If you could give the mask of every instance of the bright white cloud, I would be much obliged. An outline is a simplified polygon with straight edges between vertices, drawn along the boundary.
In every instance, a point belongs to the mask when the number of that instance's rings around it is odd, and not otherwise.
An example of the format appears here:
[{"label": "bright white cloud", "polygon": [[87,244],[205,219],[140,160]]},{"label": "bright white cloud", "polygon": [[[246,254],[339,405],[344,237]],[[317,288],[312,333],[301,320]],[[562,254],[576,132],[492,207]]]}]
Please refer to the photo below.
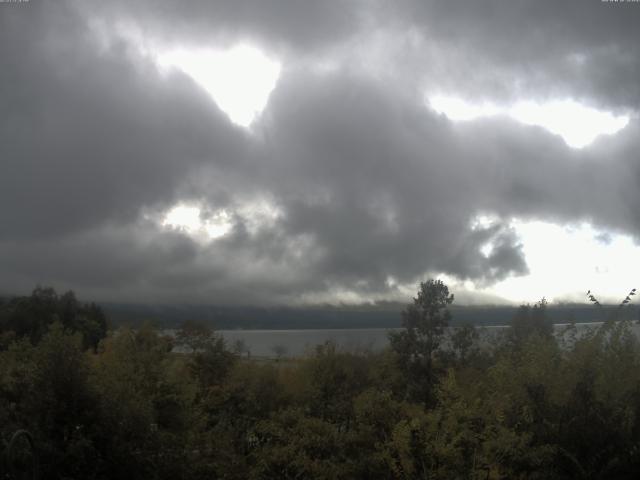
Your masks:
[{"label": "bright white cloud", "polygon": [[601,299],[615,302],[621,300],[631,288],[640,287],[637,273],[640,269],[640,248],[630,236],[603,232],[586,223],[578,225],[564,226],[538,221],[523,221],[515,220],[510,223],[522,241],[525,259],[530,270],[530,275],[508,278],[491,287],[488,292],[515,302],[532,302],[544,297],[551,300],[560,300],[585,301],[586,290],[591,290]]},{"label": "bright white cloud", "polygon": [[260,51],[250,46],[241,45],[225,51],[176,49],[157,55],[157,63],[165,69],[177,68],[191,77],[208,92],[219,107],[228,114],[232,122],[247,128],[265,107],[270,94],[274,88],[279,77],[281,68],[280,64],[270,59]]},{"label": "bright white cloud", "polygon": [[203,218],[202,209],[198,206],[181,204],[174,207],[167,212],[162,220],[161,224],[166,227],[178,229],[196,238],[200,238],[204,240],[214,239],[223,236],[230,230],[231,226],[229,216],[225,210],[221,210],[217,212],[209,218]]},{"label": "bright white cloud", "polygon": [[485,229],[490,227],[499,221],[499,219],[497,216],[481,214],[476,216],[471,220],[470,225],[471,230]]},{"label": "bright white cloud", "polygon": [[435,96],[427,98],[431,108],[437,112],[445,115],[453,121],[467,121],[479,118],[500,115],[508,116],[524,124],[540,126],[555,134],[560,135],[569,146],[575,148],[582,148],[590,144],[600,135],[611,135],[616,133],[627,125],[630,119],[626,116],[616,116],[609,112],[600,111],[570,100],[556,101],[540,104],[529,101],[519,102],[510,106],[499,106],[489,103],[473,104],[456,97],[442,96]]},{"label": "bright white cloud", "polygon": [[487,103],[477,104],[471,104],[459,98],[446,96],[436,96],[428,98],[429,106],[438,113],[446,115],[451,121],[468,121],[483,117],[495,116],[504,113],[504,110],[492,104]]},{"label": "bright white cloud", "polygon": [[198,203],[194,204],[178,203],[158,217],[148,214],[144,217],[157,223],[164,227],[180,230],[194,238],[205,242],[225,235],[231,230],[233,222],[237,221],[241,222],[250,234],[257,234],[262,228],[270,228],[282,215],[281,210],[273,203],[264,199],[255,199],[248,202],[234,206],[233,210],[223,209],[215,210],[211,215],[209,207]]},{"label": "bright white cloud", "polygon": [[611,113],[596,110],[572,101],[559,101],[541,105],[530,102],[520,102],[508,111],[511,116],[522,123],[540,126],[562,137],[568,145],[574,148],[581,148],[591,143],[600,135],[613,135],[627,125],[629,118],[625,116],[615,116]]}]

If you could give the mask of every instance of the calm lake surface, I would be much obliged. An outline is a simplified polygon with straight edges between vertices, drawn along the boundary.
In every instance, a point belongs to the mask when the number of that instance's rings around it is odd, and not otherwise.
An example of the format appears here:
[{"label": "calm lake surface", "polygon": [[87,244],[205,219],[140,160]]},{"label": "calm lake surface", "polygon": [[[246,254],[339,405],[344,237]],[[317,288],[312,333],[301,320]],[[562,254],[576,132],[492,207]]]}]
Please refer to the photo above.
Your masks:
[{"label": "calm lake surface", "polygon": [[231,348],[237,340],[243,341],[250,352],[254,356],[275,356],[274,347],[283,347],[285,356],[299,356],[311,351],[317,346],[331,340],[341,348],[351,351],[355,351],[364,349],[379,350],[388,345],[388,332],[394,329],[378,328],[372,329],[332,329],[304,330],[222,330],[218,331],[225,339]]},{"label": "calm lake surface", "polygon": [[[366,350],[380,350],[388,345],[388,332],[399,329],[374,328],[370,329],[352,329],[278,330],[218,330],[217,333],[221,334],[231,348],[238,341],[242,341],[252,356],[267,357],[276,357],[276,347],[279,351],[279,354],[285,356],[299,356],[312,351],[316,346],[328,341],[335,342],[339,348],[351,351]],[[488,338],[499,335],[508,327],[503,326],[479,327],[481,338]],[[576,323],[578,335],[600,325],[599,323]],[[640,338],[640,325],[634,323],[632,327],[633,332]],[[554,326],[557,333],[566,328],[566,324],[559,324]],[[174,331],[165,331],[171,335]]]}]

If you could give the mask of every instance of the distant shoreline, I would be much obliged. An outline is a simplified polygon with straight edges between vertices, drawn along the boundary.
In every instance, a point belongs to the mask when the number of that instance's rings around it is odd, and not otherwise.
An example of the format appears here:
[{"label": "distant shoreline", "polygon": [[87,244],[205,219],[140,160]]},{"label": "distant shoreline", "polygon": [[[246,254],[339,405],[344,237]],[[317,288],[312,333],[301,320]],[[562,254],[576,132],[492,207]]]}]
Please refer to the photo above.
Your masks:
[{"label": "distant shoreline", "polygon": [[[395,328],[401,327],[401,312],[405,306],[360,308],[317,307],[301,308],[274,307],[270,308],[168,305],[170,306],[145,305],[104,304],[102,305],[113,326],[127,325],[134,327],[146,323],[150,323],[159,328],[177,328],[186,320],[195,321],[205,324],[216,330],[301,330]],[[497,327],[508,325],[519,308],[514,306],[454,306],[450,308],[452,315],[451,326],[458,326],[468,324],[479,327],[490,326]],[[590,305],[550,305],[546,312],[550,321],[555,324],[568,324],[572,319],[579,323],[590,323],[603,321],[607,311],[614,310],[617,306],[607,306],[597,309]],[[634,310],[633,318],[638,320],[637,310]]]}]

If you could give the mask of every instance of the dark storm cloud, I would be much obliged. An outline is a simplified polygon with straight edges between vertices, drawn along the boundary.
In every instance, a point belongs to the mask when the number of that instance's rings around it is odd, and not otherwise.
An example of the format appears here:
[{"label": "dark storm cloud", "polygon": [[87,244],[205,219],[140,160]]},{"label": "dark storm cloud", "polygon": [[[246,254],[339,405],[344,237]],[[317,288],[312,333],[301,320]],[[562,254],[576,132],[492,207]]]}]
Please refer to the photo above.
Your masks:
[{"label": "dark storm cloud", "polygon": [[[32,0],[25,9],[0,6],[0,126],[0,291],[26,289],[38,282],[73,288],[97,298],[225,303],[279,303],[339,299],[340,292],[355,292],[365,298],[393,298],[398,284],[415,282],[430,273],[442,272],[483,285],[528,272],[521,243],[508,221],[512,217],[567,222],[586,220],[616,231],[640,235],[638,122],[634,120],[619,134],[577,152],[540,127],[526,127],[502,117],[456,125],[423,106],[422,91],[429,84],[480,97],[570,94],[621,109],[637,109],[637,55],[632,26],[635,10],[606,11],[597,23],[600,2],[581,11],[572,3],[562,9],[543,2],[457,3],[355,2],[178,2],[42,3]],[[135,22],[144,34],[169,45],[230,44],[245,37],[288,52],[281,78],[252,134],[233,125],[196,84],[181,74],[162,75],[145,55],[116,34],[104,45],[95,35],[96,18],[108,26],[120,21]],[[151,221],[179,200],[203,201],[211,218],[222,207],[230,214],[231,231],[215,241],[204,242]],[[366,63],[367,35],[402,39],[407,31],[417,31],[419,40],[405,44],[407,51],[383,66]],[[337,52],[346,63],[321,72],[308,60],[323,51]],[[478,213],[497,217],[491,225],[471,227]],[[250,211],[263,207],[276,213],[261,219]],[[618,91],[606,91],[607,75],[617,82]]]},{"label": "dark storm cloud", "polygon": [[121,44],[102,52],[79,17],[61,3],[34,3],[26,8],[2,7],[0,94],[2,113],[0,136],[0,156],[3,160],[0,182],[0,238],[61,234],[98,225],[108,220],[136,219],[141,205],[171,200],[176,184],[193,166],[203,162],[223,165],[247,158],[245,134],[231,125],[205,94],[184,76],[160,77],[154,66]]},{"label": "dark storm cloud", "polygon": [[[471,234],[466,235],[466,244],[462,245],[456,255],[452,257],[447,265],[443,265],[443,270],[463,278],[476,280],[483,284],[490,284],[511,275],[522,275],[528,273],[528,269],[522,253],[522,246],[513,228],[502,223],[498,223],[484,228],[476,227]],[[478,250],[488,245],[490,249],[486,255],[479,255]]]},{"label": "dark storm cloud", "polygon": [[423,35],[425,44],[437,43],[438,53],[447,52],[430,58],[439,68],[425,73],[436,73],[437,85],[471,96],[489,98],[498,102],[522,97],[537,98],[571,97],[588,100],[596,105],[623,110],[640,108],[640,85],[637,80],[640,74],[640,8],[632,2],[611,2],[572,0],[563,2],[518,0],[513,1],[487,0],[464,2],[402,0],[383,5],[380,10],[389,18],[394,18],[398,26],[413,27]]},{"label": "dark storm cloud", "polygon": [[[492,236],[470,235],[469,227],[476,199],[481,198],[485,185],[476,182],[478,166],[460,150],[454,131],[448,121],[435,116],[386,85],[360,77],[329,75],[321,77],[300,74],[284,79],[273,96],[263,126],[274,151],[274,161],[270,180],[282,199],[285,211],[284,226],[291,235],[310,234],[327,253],[319,267],[321,275],[334,281],[352,283],[364,278],[368,287],[381,289],[389,276],[409,282],[427,270],[439,268],[467,277],[483,277],[478,248]],[[515,263],[495,271],[500,278],[513,271],[523,272],[522,260],[517,256]],[[462,253],[472,262],[457,261]]]},{"label": "dark storm cloud", "polygon": [[[263,125],[274,155],[268,176],[284,207],[283,227],[292,235],[309,234],[326,254],[317,265],[322,277],[346,286],[364,279],[363,288],[382,289],[389,276],[407,282],[432,269],[487,283],[527,271],[520,244],[513,231],[499,223],[486,229],[470,230],[470,222],[477,213],[489,212],[507,220],[513,216],[564,222],[588,220],[605,227],[637,233],[637,156],[634,152],[637,125],[633,122],[618,139],[599,139],[592,150],[573,151],[559,138],[538,127],[525,127],[505,117],[456,125],[429,111],[388,84],[358,76],[339,74],[291,73],[273,94]],[[487,258],[479,250],[486,243],[494,245]]]},{"label": "dark storm cloud", "polygon": [[47,282],[70,285],[79,284],[86,288],[99,287],[116,288],[120,285],[129,286],[144,283],[144,277],[155,271],[169,268],[173,265],[192,265],[198,254],[197,245],[185,235],[150,230],[145,231],[141,225],[127,225],[123,227],[110,227],[97,229],[84,233],[71,234],[54,240],[50,238],[40,240],[34,239],[24,242],[3,242],[0,256],[5,272],[19,274],[42,279]]}]

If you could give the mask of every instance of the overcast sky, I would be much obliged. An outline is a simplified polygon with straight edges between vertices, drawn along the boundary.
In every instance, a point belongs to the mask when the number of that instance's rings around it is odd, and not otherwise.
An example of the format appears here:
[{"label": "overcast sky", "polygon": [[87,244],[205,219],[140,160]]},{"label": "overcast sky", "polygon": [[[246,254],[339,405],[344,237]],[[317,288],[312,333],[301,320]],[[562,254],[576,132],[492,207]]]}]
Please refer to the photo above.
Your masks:
[{"label": "overcast sky", "polygon": [[46,1],[0,2],[0,293],[26,293],[37,284],[74,289],[83,298],[100,300],[265,305],[409,300],[419,281],[433,276],[446,279],[461,303],[532,302],[541,298],[583,300],[587,288],[615,301],[639,285],[640,257],[640,2],[567,1],[281,0],[174,1]]}]

